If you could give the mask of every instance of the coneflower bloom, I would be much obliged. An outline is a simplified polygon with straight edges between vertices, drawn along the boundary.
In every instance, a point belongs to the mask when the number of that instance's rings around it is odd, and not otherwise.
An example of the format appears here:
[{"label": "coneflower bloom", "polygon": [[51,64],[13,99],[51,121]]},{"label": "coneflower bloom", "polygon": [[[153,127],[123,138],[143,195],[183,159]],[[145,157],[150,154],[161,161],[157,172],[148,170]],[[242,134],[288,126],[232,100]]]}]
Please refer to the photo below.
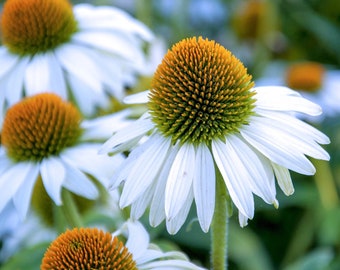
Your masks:
[{"label": "coneflower bloom", "polygon": [[96,7],[86,4],[79,4],[72,7],[68,0],[8,0],[4,3],[1,19],[1,36],[3,46],[0,47],[0,57],[1,65],[0,69],[1,109],[5,106],[11,106],[23,97],[46,91],[52,91],[65,99],[71,99],[76,102],[82,112],[87,115],[92,115],[97,107],[104,107],[108,105],[108,95],[114,96],[118,98],[122,98],[124,86],[131,81],[131,77],[143,71],[145,61],[143,46],[153,38],[151,31],[141,23],[123,11],[113,7],[105,6]]},{"label": "coneflower bloom", "polygon": [[[42,261],[41,270],[74,269],[103,269],[112,270],[116,269],[133,270],[179,269],[194,270],[202,270],[203,268],[196,266],[188,261],[187,257],[182,253],[177,251],[163,252],[156,246],[150,243],[148,234],[141,223],[128,221],[118,230],[112,234],[95,228],[76,228],[68,230],[55,239],[46,251]],[[126,237],[127,241],[123,241],[120,236]]]},{"label": "coneflower bloom", "polygon": [[[136,122],[114,134],[101,148],[101,152],[116,152],[133,149],[123,165],[114,175],[112,186],[117,187],[120,183],[124,183],[120,203],[121,208],[132,205],[131,214],[132,218],[139,218],[150,205],[149,219],[152,226],[156,226],[165,219],[169,233],[176,233],[185,221],[192,202],[195,200],[199,223],[204,232],[209,230],[215,207],[216,169],[220,172],[223,178],[228,192],[239,213],[240,226],[244,226],[254,215],[254,194],[260,197],[267,203],[277,207],[275,180],[286,195],[292,194],[294,190],[289,170],[308,175],[315,174],[315,168],[305,155],[318,159],[329,160],[329,155],[319,144],[329,144],[329,138],[311,126],[296,118],[292,112],[299,112],[311,115],[318,115],[322,112],[319,106],[301,97],[297,92],[285,87],[255,87],[243,64],[230,52],[216,42],[201,38],[185,39],[176,44],[167,53],[155,72],[148,97],[148,111]],[[137,143],[146,135],[151,135],[141,143]]]},{"label": "coneflower bloom", "polygon": [[21,218],[25,217],[30,205],[32,191],[39,176],[47,193],[57,206],[62,204],[61,193],[63,187],[76,194],[89,199],[95,199],[98,194],[97,187],[88,176],[92,176],[106,188],[111,175],[124,159],[122,155],[115,156],[115,165],[109,157],[97,155],[98,149],[102,143],[102,134],[97,134],[98,131],[109,134],[125,125],[125,118],[128,112],[124,111],[105,120],[112,122],[109,128],[103,121],[106,119],[82,120],[80,113],[72,103],[63,100],[58,96],[52,93],[41,93],[24,99],[10,108],[6,113],[1,134],[0,157],[0,213],[12,200]]}]

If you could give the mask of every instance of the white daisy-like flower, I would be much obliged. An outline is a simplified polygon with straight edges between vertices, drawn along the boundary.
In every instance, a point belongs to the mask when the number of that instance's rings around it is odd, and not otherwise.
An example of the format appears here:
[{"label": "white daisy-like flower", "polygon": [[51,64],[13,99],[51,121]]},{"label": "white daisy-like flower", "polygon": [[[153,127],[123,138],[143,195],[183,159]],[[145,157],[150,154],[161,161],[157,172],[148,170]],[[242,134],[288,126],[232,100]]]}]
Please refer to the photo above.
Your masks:
[{"label": "white daisy-like flower", "polygon": [[[42,261],[41,270],[50,269],[110,269],[139,270],[162,270],[160,269],[185,270],[203,270],[203,268],[196,266],[190,262],[185,254],[177,251],[163,252],[155,245],[150,243],[149,235],[141,223],[136,222],[127,221],[121,228],[112,234],[95,228],[76,228],[72,230],[68,230],[53,241],[47,250]],[[124,243],[118,236],[123,236],[128,240]]]},{"label": "white daisy-like flower", "polygon": [[7,0],[4,5],[1,20],[2,45],[0,49],[0,87],[2,94],[0,105],[9,107],[16,103],[24,96],[30,96],[40,92],[51,91],[66,99],[74,100],[85,115],[92,115],[97,107],[104,107],[109,105],[108,96],[122,97],[124,88],[127,83],[131,83],[135,75],[144,72],[145,64],[145,57],[142,46],[153,39],[153,34],[147,27],[122,10],[107,6],[93,6],[86,4],[79,4],[72,7],[67,0],[29,0],[25,1],[17,0]]},{"label": "white daisy-like flower", "polygon": [[282,63],[278,63],[270,65],[269,66],[263,77],[256,80],[256,84],[260,86],[273,85],[288,86],[288,87],[297,91],[304,97],[317,104],[322,108],[323,114],[316,118],[306,117],[309,121],[316,123],[321,121],[326,117],[334,117],[340,113],[340,70],[338,70],[327,68],[320,63],[307,61],[302,62],[297,62],[290,65]]},{"label": "white daisy-like flower", "polygon": [[[289,170],[308,175],[315,174],[315,168],[305,155],[318,159],[329,160],[329,155],[319,144],[329,144],[329,138],[313,127],[294,117],[294,111],[317,116],[322,112],[319,106],[303,98],[296,92],[285,87],[254,87],[242,63],[226,49],[212,41],[200,38],[191,38],[182,41],[172,47],[165,56],[154,76],[149,94],[147,98],[149,111],[133,124],[117,132],[101,148],[101,153],[128,150],[135,146],[121,168],[114,174],[112,186],[124,185],[120,201],[121,208],[132,204],[131,213],[133,219],[139,218],[150,205],[149,221],[152,226],[156,226],[166,219],[167,228],[170,233],[176,233],[185,221],[192,202],[195,200],[199,222],[204,232],[209,230],[215,207],[216,169],[220,172],[232,201],[238,209],[240,225],[244,227],[254,214],[254,194],[262,198],[266,203],[278,206],[276,197],[275,178],[286,195],[292,194],[294,190]],[[142,137],[144,142],[137,145]],[[151,133],[150,137],[143,139]]]},{"label": "white daisy-like flower", "polygon": [[[0,158],[0,213],[12,200],[21,218],[25,217],[30,205],[32,192],[38,177],[40,176],[47,193],[57,206],[62,204],[61,192],[63,187],[76,194],[89,199],[94,199],[99,195],[95,184],[86,175],[90,175],[100,182],[104,187],[108,187],[110,178],[115,169],[121,164],[124,158],[121,154],[114,157],[114,163],[107,157],[98,155],[98,150],[102,143],[102,133],[108,135],[129,123],[125,118],[130,112],[125,111],[98,119],[81,121],[81,115],[74,105],[63,100],[58,96],[52,93],[41,93],[24,99],[10,108],[5,117],[1,135]],[[106,126],[106,121],[110,122],[110,127]]]}]

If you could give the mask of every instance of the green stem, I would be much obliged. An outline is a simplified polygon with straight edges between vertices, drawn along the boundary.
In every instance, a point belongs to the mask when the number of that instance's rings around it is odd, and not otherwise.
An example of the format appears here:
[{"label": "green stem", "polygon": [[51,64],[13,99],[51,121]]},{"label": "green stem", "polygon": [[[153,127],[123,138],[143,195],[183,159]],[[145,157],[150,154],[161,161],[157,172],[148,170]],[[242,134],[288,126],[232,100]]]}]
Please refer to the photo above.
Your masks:
[{"label": "green stem", "polygon": [[339,199],[335,182],[333,178],[333,177],[330,166],[328,161],[320,160],[313,160],[313,163],[316,169],[316,172],[314,176],[315,181],[320,194],[320,197],[324,207],[329,208],[336,207],[334,206],[338,205]]},{"label": "green stem", "polygon": [[228,206],[229,198],[224,181],[218,169],[216,169],[216,189],[215,210],[212,223],[211,242],[211,262],[213,270],[227,270],[227,245],[228,223],[228,210]]},{"label": "green stem", "polygon": [[76,227],[81,228],[79,227],[83,227],[83,224],[75,202],[74,199],[69,191],[64,189],[62,192],[62,199],[63,203],[61,207],[61,209],[68,223],[72,228]]}]

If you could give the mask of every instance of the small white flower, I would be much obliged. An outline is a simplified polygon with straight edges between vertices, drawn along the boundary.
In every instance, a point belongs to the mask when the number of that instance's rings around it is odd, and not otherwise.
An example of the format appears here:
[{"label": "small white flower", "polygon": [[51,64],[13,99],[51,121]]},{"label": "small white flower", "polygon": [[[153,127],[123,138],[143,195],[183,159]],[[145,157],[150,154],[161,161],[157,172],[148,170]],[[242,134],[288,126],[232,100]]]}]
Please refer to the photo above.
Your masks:
[{"label": "small white flower", "polygon": [[[319,106],[303,98],[296,92],[285,87],[254,87],[242,63],[228,51],[218,44],[208,40],[192,38],[181,41],[169,51],[156,71],[148,97],[148,105],[149,111],[133,124],[117,132],[103,145],[101,152],[116,152],[131,150],[130,154],[121,167],[114,175],[112,182],[113,189],[124,182],[120,203],[121,208],[132,204],[131,215],[133,219],[139,218],[150,205],[149,221],[152,226],[156,226],[166,219],[167,230],[171,233],[176,233],[184,223],[193,200],[195,200],[199,222],[203,231],[208,232],[215,208],[216,167],[221,174],[233,202],[238,209],[240,225],[244,226],[254,215],[254,194],[262,198],[266,203],[278,206],[276,197],[275,178],[286,195],[292,194],[294,190],[288,169],[308,176],[315,173],[315,168],[305,155],[318,159],[329,160],[329,155],[319,144],[329,144],[329,138],[311,126],[296,118],[292,112],[299,112],[311,115],[318,115],[322,112]],[[137,145],[140,139],[151,133],[143,143]],[[137,100],[142,102],[146,98],[139,94]]]},{"label": "small white flower", "polygon": [[122,98],[124,86],[132,82],[136,74],[144,73],[145,63],[145,56],[143,50],[143,44],[152,40],[154,36],[147,27],[120,9],[107,6],[93,6],[86,4],[79,4],[72,7],[67,0],[51,1],[32,0],[23,2],[19,0],[7,0],[4,5],[1,25],[3,44],[0,48],[0,87],[3,95],[0,99],[1,110],[11,106],[20,100],[24,96],[30,96],[40,92],[51,91],[66,99],[74,100],[85,115],[92,115],[97,107],[103,107],[108,106],[108,94],[118,98]]},{"label": "small white flower", "polygon": [[[47,250],[42,261],[41,269],[83,269],[85,264],[91,266],[91,269],[110,269],[139,270],[159,270],[163,269],[184,270],[203,270],[203,268],[196,266],[190,262],[185,254],[177,251],[163,252],[155,245],[150,243],[149,235],[141,223],[128,221],[121,226],[121,228],[112,234],[103,231],[96,228],[75,228],[72,230],[68,230],[53,241]],[[117,236],[124,236],[127,240],[125,243]]]},{"label": "small white flower", "polygon": [[[129,121],[123,120],[129,112],[125,111],[100,119],[81,121],[80,114],[71,103],[67,103],[53,93],[43,93],[24,99],[10,108],[7,113],[3,124],[0,152],[0,213],[12,200],[21,218],[25,217],[29,207],[34,186],[39,175],[48,194],[57,205],[62,205],[61,192],[63,187],[76,194],[92,200],[98,196],[96,185],[88,178],[87,174],[92,176],[100,182],[104,187],[108,187],[110,177],[116,168],[121,164],[124,158],[121,154],[114,157],[114,165],[109,157],[98,155],[98,149],[101,145],[102,133],[107,135],[126,125]],[[105,122],[110,121],[110,128]]]}]

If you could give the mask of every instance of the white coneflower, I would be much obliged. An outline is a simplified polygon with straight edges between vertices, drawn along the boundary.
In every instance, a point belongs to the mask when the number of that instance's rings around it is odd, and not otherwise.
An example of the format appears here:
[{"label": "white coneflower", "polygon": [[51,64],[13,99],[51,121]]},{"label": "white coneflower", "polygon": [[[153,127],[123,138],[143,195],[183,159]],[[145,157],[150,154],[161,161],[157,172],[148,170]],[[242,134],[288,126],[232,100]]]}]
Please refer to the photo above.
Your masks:
[{"label": "white coneflower", "polygon": [[1,135],[0,158],[0,213],[12,199],[21,219],[25,217],[30,205],[34,185],[40,176],[47,193],[56,205],[62,205],[61,193],[63,188],[83,197],[90,199],[96,198],[98,194],[97,188],[88,175],[93,177],[107,188],[109,177],[125,158],[120,155],[115,156],[115,164],[112,164],[112,160],[108,157],[97,155],[98,149],[101,144],[101,135],[97,134],[98,130],[109,135],[108,129],[111,133],[117,128],[126,124],[124,120],[127,112],[111,115],[111,119],[105,119],[112,123],[108,128],[103,119],[82,121],[80,113],[73,104],[65,101],[53,93],[42,93],[24,99],[10,108],[6,114]]},{"label": "white coneflower", "polygon": [[[202,270],[204,269],[189,262],[187,258],[183,253],[175,251],[169,252],[163,252],[154,245],[150,244],[148,234],[141,223],[128,221],[118,230],[112,234],[95,228],[75,228],[72,230],[68,230],[53,241],[45,253],[41,266],[41,270],[74,269],[100,269],[113,270],[117,269],[126,270],[159,270],[163,269],[184,270]],[[120,234],[128,239],[125,243],[119,238]]]},{"label": "white coneflower", "polygon": [[105,6],[96,7],[86,4],[79,4],[72,7],[68,0],[7,0],[4,5],[1,20],[2,45],[0,49],[0,88],[3,93],[1,111],[6,106],[11,106],[23,97],[46,91],[53,91],[62,97],[74,100],[84,114],[92,115],[97,107],[103,107],[108,105],[108,95],[112,95],[118,98],[122,98],[124,86],[131,81],[131,77],[143,71],[145,62],[143,49],[143,45],[153,38],[151,31],[141,23],[123,11],[113,7]]},{"label": "white coneflower", "polygon": [[254,194],[262,198],[266,203],[278,206],[276,198],[275,178],[286,195],[292,194],[294,190],[288,169],[308,176],[315,173],[315,168],[305,155],[318,159],[329,159],[329,155],[319,144],[329,144],[329,138],[311,126],[296,118],[291,112],[295,111],[311,115],[318,115],[322,112],[319,106],[303,98],[296,92],[285,87],[254,87],[250,76],[241,62],[227,50],[213,41],[201,38],[190,38],[181,41],[172,47],[165,56],[154,76],[148,98],[149,111],[132,125],[116,133],[103,145],[101,152],[116,152],[132,149],[144,135],[151,134],[146,140],[132,150],[124,165],[113,177],[113,188],[124,182],[120,203],[121,208],[132,204],[131,214],[133,218],[139,218],[150,205],[150,224],[156,226],[165,219],[169,233],[176,233],[185,221],[192,202],[195,200],[199,222],[204,232],[209,230],[215,207],[216,169],[221,174],[230,197],[239,211],[240,226],[246,225],[248,219],[252,219],[254,214]]}]

